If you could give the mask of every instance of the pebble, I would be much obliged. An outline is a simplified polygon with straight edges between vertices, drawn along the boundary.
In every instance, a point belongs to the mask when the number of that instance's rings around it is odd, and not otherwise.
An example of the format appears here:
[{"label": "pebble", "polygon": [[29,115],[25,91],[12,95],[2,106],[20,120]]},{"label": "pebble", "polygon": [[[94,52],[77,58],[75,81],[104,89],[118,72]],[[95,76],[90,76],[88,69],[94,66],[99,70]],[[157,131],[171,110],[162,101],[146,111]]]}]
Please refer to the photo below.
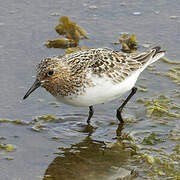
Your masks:
[{"label": "pebble", "polygon": [[171,16],[168,18],[173,19],[177,19],[179,17],[177,16]]},{"label": "pebble", "polygon": [[133,15],[141,15],[141,12],[133,12]]},{"label": "pebble", "polygon": [[62,14],[58,13],[54,12],[55,13],[51,13],[51,16],[60,16]]},{"label": "pebble", "polygon": [[96,7],[98,6],[92,5],[90,6],[88,6],[88,8],[93,10],[98,8]]}]

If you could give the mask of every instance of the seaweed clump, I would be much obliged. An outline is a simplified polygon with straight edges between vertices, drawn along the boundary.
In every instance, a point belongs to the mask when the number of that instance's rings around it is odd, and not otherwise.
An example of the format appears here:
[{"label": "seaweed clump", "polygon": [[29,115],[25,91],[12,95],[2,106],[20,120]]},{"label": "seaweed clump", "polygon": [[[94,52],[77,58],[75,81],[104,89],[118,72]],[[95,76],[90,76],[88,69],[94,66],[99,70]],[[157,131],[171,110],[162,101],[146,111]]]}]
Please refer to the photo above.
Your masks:
[{"label": "seaweed clump", "polygon": [[74,39],[75,41],[79,41],[81,39],[88,38],[87,35],[86,31],[81,27],[75,23],[69,20],[70,19],[66,16],[62,16],[59,21],[60,21],[60,24],[55,27],[56,32],[60,35],[66,35],[66,37],[70,39]]},{"label": "seaweed clump", "polygon": [[74,40],[65,38],[58,38],[60,39],[52,40],[48,40],[45,45],[49,48],[64,48],[73,47],[77,46],[76,42]]},{"label": "seaweed clump", "polygon": [[11,144],[0,144],[0,150],[3,150],[7,152],[11,152],[15,150],[15,147]]},{"label": "seaweed clump", "polygon": [[53,48],[51,47],[58,48],[62,48],[75,47],[79,44],[79,40],[82,39],[88,39],[86,31],[81,27],[75,23],[69,20],[70,19],[66,16],[63,16],[59,18],[60,24],[55,27],[56,32],[60,35],[66,37],[55,39],[57,40],[49,40],[44,44],[49,48]]},{"label": "seaweed clump", "polygon": [[137,49],[136,36],[133,34],[129,36],[128,34],[123,34],[122,36],[118,38],[119,41],[122,46],[122,49],[120,49],[124,52],[131,53],[136,51]]}]

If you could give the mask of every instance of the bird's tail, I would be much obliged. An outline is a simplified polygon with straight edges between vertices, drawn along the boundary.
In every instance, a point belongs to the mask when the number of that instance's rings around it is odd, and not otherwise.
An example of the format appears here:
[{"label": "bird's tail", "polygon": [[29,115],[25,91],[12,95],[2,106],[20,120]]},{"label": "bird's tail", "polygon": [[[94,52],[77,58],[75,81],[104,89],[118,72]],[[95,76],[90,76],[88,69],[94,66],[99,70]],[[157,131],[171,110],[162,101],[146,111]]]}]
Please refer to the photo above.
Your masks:
[{"label": "bird's tail", "polygon": [[147,63],[148,65],[153,63],[159,59],[164,56],[165,52],[166,51],[161,50],[161,47],[159,46],[157,46],[151,49],[151,53],[149,54],[151,54],[151,58],[150,59]]},{"label": "bird's tail", "polygon": [[157,46],[153,48],[147,52],[142,53],[140,54],[136,57],[135,58],[135,59],[143,64],[142,69],[141,67],[141,72],[149,65],[153,63],[159,59],[164,56],[165,52],[166,51],[162,51],[161,48],[162,47]]}]

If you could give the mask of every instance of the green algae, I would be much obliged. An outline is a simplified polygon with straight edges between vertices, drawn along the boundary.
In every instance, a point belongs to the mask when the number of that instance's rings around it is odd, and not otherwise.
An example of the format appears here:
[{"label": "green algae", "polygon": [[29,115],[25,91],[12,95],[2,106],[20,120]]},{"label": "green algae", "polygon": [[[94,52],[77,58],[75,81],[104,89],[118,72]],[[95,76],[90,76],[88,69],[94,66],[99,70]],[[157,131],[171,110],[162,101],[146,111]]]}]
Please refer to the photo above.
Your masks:
[{"label": "green algae", "polygon": [[143,92],[147,92],[148,91],[147,87],[146,87],[142,85],[138,85],[138,91]]},{"label": "green algae", "polygon": [[21,125],[25,125],[29,123],[24,122],[26,121],[20,120],[9,120],[0,118],[0,123],[9,123]]},{"label": "green algae", "polygon": [[10,152],[15,151],[15,147],[11,144],[0,144],[0,150],[5,150],[3,151]]},{"label": "green algae", "polygon": [[34,118],[34,121],[38,121],[41,120],[49,122],[49,121],[53,121],[57,119],[55,116],[49,115],[46,115],[42,116],[38,116]]},{"label": "green algae", "polygon": [[174,129],[170,130],[170,131],[168,135],[169,139],[176,141],[180,141],[180,134],[179,130]]},{"label": "green algae", "polygon": [[146,145],[153,145],[157,144],[161,142],[163,142],[165,141],[160,138],[158,138],[159,136],[159,134],[154,132],[153,131],[150,135],[144,138],[141,144]]},{"label": "green algae", "polygon": [[[47,130],[46,127],[47,126],[43,123],[44,122],[50,122],[55,121],[57,118],[55,116],[49,115],[45,115],[43,116],[39,116],[35,117],[32,121],[28,122],[27,122],[20,120],[14,120],[2,119],[1,117],[0,122],[1,123],[5,123],[19,125],[32,125],[31,129],[35,131],[42,131]],[[3,141],[3,137],[1,138],[0,136],[0,140],[2,139]],[[44,121],[42,123],[41,121],[42,121]]]},{"label": "green algae", "polygon": [[58,119],[54,116],[50,115],[45,115],[43,116],[36,116],[32,122],[31,123],[33,126],[32,125],[31,129],[37,132],[47,131],[48,130],[46,124],[46,123],[50,122],[54,122]]},{"label": "green algae", "polygon": [[[160,144],[161,143],[165,143],[167,139],[162,138],[160,133],[154,132],[153,132],[146,136],[140,143],[139,140],[128,133],[124,133],[117,142],[113,143],[105,143],[106,147],[110,148],[112,151],[112,149],[117,150],[118,147],[125,148],[123,147],[127,148],[131,151],[132,155],[132,159],[136,166],[138,166],[141,172],[143,172],[144,173],[140,176],[143,178],[155,179],[168,178],[179,179],[180,177],[180,144],[177,144],[173,147],[172,145],[172,153],[168,153],[163,147],[158,148],[154,148],[152,147]],[[130,148],[132,145],[137,148],[134,152],[134,149]],[[167,136],[164,138],[168,138]]]},{"label": "green algae", "polygon": [[54,136],[50,138],[53,140],[59,140],[61,138]]},{"label": "green algae", "polygon": [[180,86],[180,66],[176,66],[171,68],[170,67],[169,72],[165,73],[161,73],[161,72],[156,73],[156,74],[160,74],[159,75],[168,77],[172,79],[174,83],[175,83]]},{"label": "green algae", "polygon": [[180,86],[180,71],[179,67],[177,67],[169,69],[170,72],[166,73],[165,76],[170,77],[168,78],[174,79],[172,80]]},{"label": "green algae", "polygon": [[[149,134],[149,136],[145,137],[141,143],[144,147],[141,147],[137,150],[135,155],[132,157],[136,163],[137,164],[138,163],[141,169],[143,167],[144,178],[147,177],[153,179],[159,179],[161,177],[178,179],[180,176],[180,144],[178,143],[171,147],[172,149],[172,153],[170,153],[163,148],[164,147],[157,148],[153,148],[153,146],[157,145],[157,144],[165,142],[166,139],[159,138],[161,134],[154,132]],[[138,144],[138,141],[134,142]],[[168,138],[170,137],[165,137]]]},{"label": "green algae", "polygon": [[25,121],[21,120],[13,120],[12,123],[15,124],[26,125],[27,123]]},{"label": "green algae", "polygon": [[[141,177],[147,179],[145,178],[154,179],[168,178],[179,179],[180,177],[180,144],[178,143],[173,146],[171,146],[172,150],[172,153],[169,153],[163,146],[161,147],[155,148],[153,147],[165,142],[169,139],[169,136],[164,136],[166,137],[162,138],[162,134],[156,132],[152,132],[147,136],[143,138],[141,142],[139,142],[139,140],[128,133],[123,134],[119,140],[113,144],[107,145],[111,148],[114,148],[118,146],[120,147],[124,147],[128,148],[129,144],[133,145],[137,148],[135,152],[132,148],[130,148],[132,155],[132,159],[135,164],[136,167],[142,172]],[[179,139],[175,139],[175,142],[179,142]],[[129,136],[132,138],[127,138]]]},{"label": "green algae", "polygon": [[0,136],[0,140],[6,140],[6,138],[2,136]]},{"label": "green algae", "polygon": [[38,122],[36,123],[35,124],[35,125],[31,127],[32,130],[37,132],[41,132],[47,129],[44,127],[46,127],[45,124],[41,123],[43,122]]},{"label": "green algae", "polygon": [[172,103],[171,100],[163,95],[160,95],[159,97],[151,99],[140,99],[136,102],[143,103],[146,107],[147,112],[146,113],[147,117],[151,117],[152,116],[157,117],[161,117],[165,115],[167,115],[171,117],[175,117],[178,118],[180,117],[180,113],[176,112],[175,112],[170,111],[176,107],[178,110],[179,108],[179,106]]},{"label": "green algae", "polygon": [[[165,153],[162,155],[153,155],[147,152],[145,153],[141,153],[136,157],[138,161],[140,161],[144,160],[144,168],[145,174],[153,179],[159,179],[159,177],[163,177],[165,178],[169,177],[170,178],[179,179],[180,177],[180,165],[179,161],[177,161],[177,157],[179,154],[174,151],[172,154]],[[176,157],[176,160],[173,159],[175,159]]]},{"label": "green algae", "polygon": [[[52,122],[56,120],[57,118],[55,116],[49,115],[45,115],[43,116],[36,116],[32,121],[28,122],[27,122],[20,120],[14,120],[2,119],[1,117],[0,122],[1,123],[5,123],[19,125],[32,125],[31,129],[35,131],[39,131],[38,132],[42,131],[47,130],[46,125],[42,122]],[[0,140],[3,140],[3,136],[2,139],[0,136]]]},{"label": "green algae", "polygon": [[161,60],[166,63],[171,64],[180,64],[180,62],[174,61],[169,60],[163,57],[162,56]]},{"label": "green algae", "polygon": [[5,156],[4,159],[9,160],[13,160],[14,158],[10,156]]},{"label": "green algae", "polygon": [[[114,148],[116,149],[121,147],[122,149],[126,149],[130,150],[132,155],[135,154],[136,154],[137,151],[140,150],[139,144],[136,143],[136,139],[131,133],[127,132],[125,132],[122,134],[122,130],[119,126],[118,128],[118,132],[119,131],[121,131],[121,133],[119,132],[117,134],[118,138],[117,136],[117,141],[114,143],[110,143],[104,142],[106,148]],[[120,126],[122,125],[118,125]],[[117,133],[117,130],[116,131]]]},{"label": "green algae", "polygon": [[[168,69],[173,72],[176,72],[176,74],[179,69],[180,71],[180,66],[178,66]],[[180,75],[180,72],[177,73]]]},{"label": "green algae", "polygon": [[11,123],[12,121],[6,119],[2,119],[1,117],[0,122],[1,123]]}]

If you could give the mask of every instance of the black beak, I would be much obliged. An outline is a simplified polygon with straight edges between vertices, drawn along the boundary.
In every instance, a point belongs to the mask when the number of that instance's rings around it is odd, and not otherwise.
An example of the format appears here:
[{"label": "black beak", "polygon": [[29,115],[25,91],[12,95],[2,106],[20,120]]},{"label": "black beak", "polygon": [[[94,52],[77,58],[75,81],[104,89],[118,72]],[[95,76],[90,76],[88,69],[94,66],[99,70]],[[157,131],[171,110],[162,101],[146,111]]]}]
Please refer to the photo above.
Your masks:
[{"label": "black beak", "polygon": [[34,91],[39,87],[40,87],[41,83],[37,78],[36,80],[32,86],[27,92],[23,98],[24,99],[25,99]]}]

